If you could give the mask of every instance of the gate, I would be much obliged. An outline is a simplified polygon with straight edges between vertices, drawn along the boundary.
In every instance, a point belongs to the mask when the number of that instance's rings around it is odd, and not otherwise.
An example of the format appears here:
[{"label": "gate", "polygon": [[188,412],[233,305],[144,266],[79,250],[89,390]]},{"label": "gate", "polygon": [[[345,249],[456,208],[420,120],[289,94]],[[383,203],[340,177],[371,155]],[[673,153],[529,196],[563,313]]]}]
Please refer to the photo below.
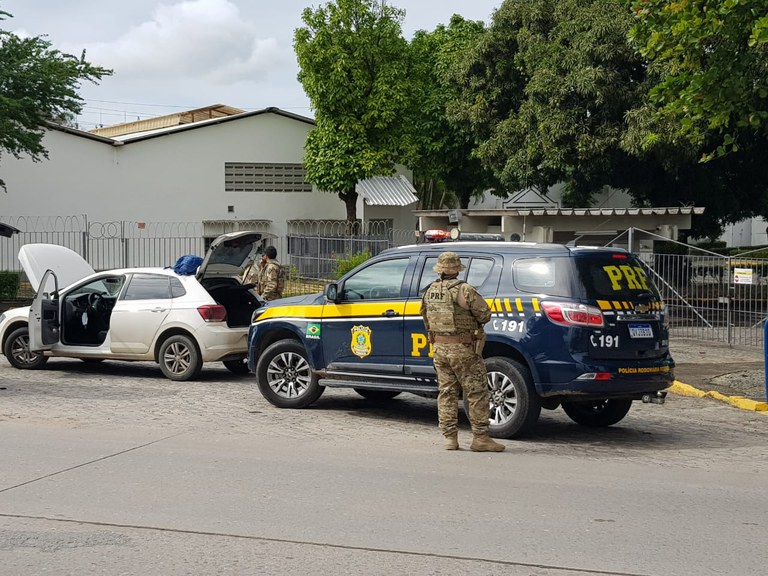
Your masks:
[{"label": "gate", "polygon": [[[609,246],[638,248],[634,252],[646,266],[668,307],[671,334],[678,336],[737,345],[760,347],[763,343],[763,327],[768,316],[768,259],[751,257],[758,249],[733,256],[726,256],[668,239],[647,231],[631,228],[608,243]],[[659,240],[674,246],[679,253],[656,253],[653,249]],[[643,249],[643,241],[650,241],[651,250]]]}]

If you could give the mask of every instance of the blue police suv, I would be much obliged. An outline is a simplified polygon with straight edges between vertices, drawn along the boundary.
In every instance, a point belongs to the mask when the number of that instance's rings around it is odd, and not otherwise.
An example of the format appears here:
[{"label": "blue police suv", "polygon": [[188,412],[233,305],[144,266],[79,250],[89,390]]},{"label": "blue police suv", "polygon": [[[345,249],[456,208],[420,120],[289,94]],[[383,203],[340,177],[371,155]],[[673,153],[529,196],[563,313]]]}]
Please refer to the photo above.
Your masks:
[{"label": "blue police suv", "polygon": [[483,351],[490,392],[490,433],[497,438],[513,438],[523,435],[536,424],[541,410],[561,407],[573,421],[588,427],[603,427],[617,423],[629,412],[633,401],[664,403],[665,389],[672,383],[674,363],[668,348],[667,311],[649,271],[635,256],[623,250],[516,242],[461,242],[420,244],[386,250],[355,268],[320,294],[276,300],[255,312],[249,335],[249,369],[255,373],[261,394],[274,405],[283,408],[303,408],[316,401],[327,387],[349,387],[368,399],[388,400],[403,392],[436,398],[437,388],[431,348],[419,311],[423,290],[438,277],[432,270],[441,251],[455,251],[466,266],[460,277],[476,287],[492,308],[492,318],[484,327],[488,338]]}]

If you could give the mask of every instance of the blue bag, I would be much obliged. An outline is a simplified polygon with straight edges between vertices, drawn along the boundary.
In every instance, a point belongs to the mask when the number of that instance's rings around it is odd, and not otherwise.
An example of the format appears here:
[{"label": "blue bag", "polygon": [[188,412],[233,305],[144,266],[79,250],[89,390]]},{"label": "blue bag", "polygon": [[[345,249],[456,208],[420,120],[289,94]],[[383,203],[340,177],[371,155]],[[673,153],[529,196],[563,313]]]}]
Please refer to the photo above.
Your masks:
[{"label": "blue bag", "polygon": [[174,272],[180,275],[194,275],[203,261],[203,258],[193,255],[184,255],[178,259],[172,268]]}]

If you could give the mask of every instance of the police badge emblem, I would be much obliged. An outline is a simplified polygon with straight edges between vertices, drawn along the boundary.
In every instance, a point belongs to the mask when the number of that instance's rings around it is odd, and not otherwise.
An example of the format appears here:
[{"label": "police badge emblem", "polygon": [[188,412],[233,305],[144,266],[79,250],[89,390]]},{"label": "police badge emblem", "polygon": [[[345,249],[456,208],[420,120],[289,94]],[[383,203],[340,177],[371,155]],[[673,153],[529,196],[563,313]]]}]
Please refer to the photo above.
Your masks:
[{"label": "police badge emblem", "polygon": [[359,325],[351,327],[351,340],[350,347],[353,354],[361,358],[367,357],[371,352],[371,329],[366,326]]}]

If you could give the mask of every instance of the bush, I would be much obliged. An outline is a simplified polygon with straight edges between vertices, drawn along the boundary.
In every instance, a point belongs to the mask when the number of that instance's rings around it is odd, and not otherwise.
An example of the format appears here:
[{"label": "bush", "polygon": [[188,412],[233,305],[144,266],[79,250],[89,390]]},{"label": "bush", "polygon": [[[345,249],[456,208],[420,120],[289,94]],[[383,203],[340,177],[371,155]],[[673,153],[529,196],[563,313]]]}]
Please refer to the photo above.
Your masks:
[{"label": "bush", "polygon": [[20,275],[16,272],[2,271],[0,274],[0,299],[15,299],[18,291],[20,279]]},{"label": "bush", "polygon": [[364,251],[353,254],[348,253],[343,256],[335,255],[334,258],[336,261],[336,271],[334,275],[334,279],[338,279],[351,270],[371,257],[370,251]]}]

